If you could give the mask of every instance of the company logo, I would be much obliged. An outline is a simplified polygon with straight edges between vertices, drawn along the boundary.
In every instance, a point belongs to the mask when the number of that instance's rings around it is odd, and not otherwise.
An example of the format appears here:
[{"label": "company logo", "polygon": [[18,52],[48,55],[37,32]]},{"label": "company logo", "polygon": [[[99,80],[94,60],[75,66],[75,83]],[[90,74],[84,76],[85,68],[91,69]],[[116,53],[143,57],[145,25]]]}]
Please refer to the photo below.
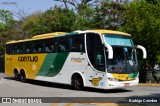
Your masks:
[{"label": "company logo", "polygon": [[41,99],[29,98],[2,98],[2,103],[42,103],[42,100]]},{"label": "company logo", "polygon": [[91,85],[98,86],[99,85],[99,81],[103,79],[100,77],[98,78],[93,78],[92,80],[88,80],[93,84]]},{"label": "company logo", "polygon": [[2,98],[2,103],[11,103],[11,98]]},{"label": "company logo", "polygon": [[19,62],[38,62],[38,56],[19,56],[18,59]]},{"label": "company logo", "polygon": [[72,57],[71,60],[73,62],[82,62],[82,61],[86,59],[84,58],[79,58],[81,57],[77,58]]}]

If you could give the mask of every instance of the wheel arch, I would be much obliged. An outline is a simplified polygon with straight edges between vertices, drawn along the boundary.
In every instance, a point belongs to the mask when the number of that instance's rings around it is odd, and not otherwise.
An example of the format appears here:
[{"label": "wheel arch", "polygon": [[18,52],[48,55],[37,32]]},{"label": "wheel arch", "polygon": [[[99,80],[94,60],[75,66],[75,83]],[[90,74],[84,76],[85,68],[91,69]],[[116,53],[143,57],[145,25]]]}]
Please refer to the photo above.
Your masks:
[{"label": "wheel arch", "polygon": [[16,73],[16,71],[19,75],[19,69],[18,68],[14,68],[13,73]]},{"label": "wheel arch", "polygon": [[23,68],[19,70],[19,74],[22,72],[24,72],[26,78],[27,78],[27,74],[25,69]]},{"label": "wheel arch", "polygon": [[71,82],[69,83],[72,83],[72,80],[73,76],[77,74],[78,75],[80,75],[83,81],[83,86],[85,87],[86,84],[84,75],[80,72],[79,71],[75,71],[72,75],[71,78]]}]

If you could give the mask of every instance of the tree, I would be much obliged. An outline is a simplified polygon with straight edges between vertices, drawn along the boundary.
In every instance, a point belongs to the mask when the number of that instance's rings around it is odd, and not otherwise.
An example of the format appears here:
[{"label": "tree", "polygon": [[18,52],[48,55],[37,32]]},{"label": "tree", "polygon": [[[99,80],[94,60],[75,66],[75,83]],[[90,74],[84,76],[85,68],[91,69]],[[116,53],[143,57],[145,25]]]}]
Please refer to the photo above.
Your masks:
[{"label": "tree", "polygon": [[13,28],[15,24],[14,25],[15,21],[13,20],[12,13],[10,11],[6,10],[4,10],[0,9],[0,61],[1,65],[0,63],[0,69],[3,69],[4,59],[4,47],[6,46],[4,46],[7,41],[8,37],[7,39],[7,31]]},{"label": "tree", "polygon": [[155,5],[159,3],[160,1],[160,0],[145,0],[149,3]]},{"label": "tree", "polygon": [[[76,30],[85,30],[93,28],[95,28],[94,13],[94,8],[92,7],[96,7],[102,0],[52,0],[54,1],[63,2],[65,5],[66,9],[69,9],[69,7],[71,8],[72,6],[73,10],[71,10],[75,13],[76,17],[75,24],[73,24],[73,29]],[[69,5],[71,6],[68,6]]]},{"label": "tree", "polygon": [[68,32],[73,30],[73,27],[75,23],[76,19],[76,15],[72,10],[68,10],[67,8],[67,10],[57,6],[53,7],[55,8],[51,8],[43,13],[35,14],[33,14],[27,17],[27,19],[23,25],[23,30],[27,32],[28,34],[33,36],[34,35],[46,33],[61,31],[64,32]]},{"label": "tree", "polygon": [[66,8],[70,7],[66,4],[68,4],[74,7],[75,9],[76,10],[80,10],[78,9],[84,6],[88,6],[89,7],[98,5],[101,1],[104,1],[102,0],[52,0],[54,1],[63,2]]},{"label": "tree", "polygon": [[[147,52],[147,60],[143,61],[144,64],[143,65],[150,67],[151,71],[152,69],[152,73],[154,76],[154,71],[153,69],[155,64],[157,60],[157,56],[159,56],[160,54],[160,18],[160,5],[158,4],[153,5],[149,3],[144,0],[138,1],[140,0],[136,0],[130,3],[131,4],[126,5],[126,12],[125,14],[127,15],[125,20],[125,24],[119,29],[122,31],[124,31],[129,33],[132,34],[133,39],[135,43],[135,44],[139,44],[144,46],[146,48]],[[155,79],[156,81],[156,78]]]},{"label": "tree", "polygon": [[120,1],[121,2],[115,1],[106,0],[102,2],[101,1],[101,5],[96,7],[95,10],[95,24],[97,21],[97,25],[100,26],[97,28],[110,29],[115,30],[119,28],[123,23],[124,25],[124,21],[125,21],[123,17],[125,16],[125,9],[124,5],[127,4],[123,1],[124,2]]},{"label": "tree", "polygon": [[12,15],[12,13],[10,11],[6,10],[0,10],[0,36],[4,36],[5,31],[6,31],[14,26],[14,21]]}]

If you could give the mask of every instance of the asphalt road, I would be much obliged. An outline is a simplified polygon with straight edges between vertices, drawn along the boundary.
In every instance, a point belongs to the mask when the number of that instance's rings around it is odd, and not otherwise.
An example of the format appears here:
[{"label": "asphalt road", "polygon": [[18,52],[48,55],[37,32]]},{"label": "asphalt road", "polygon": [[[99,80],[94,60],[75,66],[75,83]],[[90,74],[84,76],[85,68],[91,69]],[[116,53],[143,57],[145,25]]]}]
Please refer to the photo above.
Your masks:
[{"label": "asphalt road", "polygon": [[[160,97],[160,87],[144,86],[140,86],[128,87],[119,89],[107,90],[96,89],[90,88],[86,88],[82,91],[75,90],[71,87],[73,86],[58,84],[40,81],[28,80],[27,83],[23,83],[19,81],[15,81],[12,77],[9,77],[5,75],[2,73],[0,73],[0,97],[98,97],[96,98],[101,97]],[[55,106],[64,105],[62,104],[57,104],[51,103],[49,104],[39,104],[39,106],[44,106],[44,105],[48,106],[49,105]],[[90,106],[95,106],[95,104],[86,104]],[[79,104],[75,106],[81,106],[84,104]],[[56,101],[59,103],[61,103],[61,101]],[[6,104],[4,105],[8,105],[10,104]],[[32,104],[33,106],[36,104]],[[72,106],[71,104],[68,106]],[[14,105],[17,106],[17,104]],[[31,106],[31,104],[29,105]],[[1,106],[1,103],[0,105]]]}]

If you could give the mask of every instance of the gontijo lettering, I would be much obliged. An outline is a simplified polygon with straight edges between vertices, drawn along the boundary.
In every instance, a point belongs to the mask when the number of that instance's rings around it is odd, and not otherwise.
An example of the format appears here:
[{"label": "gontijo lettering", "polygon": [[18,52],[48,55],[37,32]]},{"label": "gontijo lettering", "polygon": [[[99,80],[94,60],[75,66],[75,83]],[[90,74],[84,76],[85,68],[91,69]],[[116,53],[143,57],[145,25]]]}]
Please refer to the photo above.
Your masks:
[{"label": "gontijo lettering", "polygon": [[38,62],[38,57],[36,56],[19,56],[18,59],[19,62]]}]

